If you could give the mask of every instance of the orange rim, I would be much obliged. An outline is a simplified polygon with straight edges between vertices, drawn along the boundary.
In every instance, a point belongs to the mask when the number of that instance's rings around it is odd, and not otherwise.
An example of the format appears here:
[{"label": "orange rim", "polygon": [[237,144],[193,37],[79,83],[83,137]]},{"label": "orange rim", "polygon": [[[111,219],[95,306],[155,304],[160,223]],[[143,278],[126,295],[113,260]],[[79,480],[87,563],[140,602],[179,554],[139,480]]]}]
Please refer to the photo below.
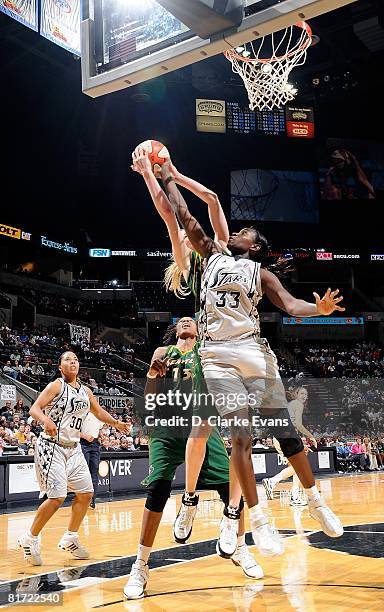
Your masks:
[{"label": "orange rim", "polygon": [[306,32],[307,38],[303,42],[298,49],[291,50],[286,54],[278,57],[265,59],[261,58],[247,58],[240,55],[233,49],[228,50],[224,52],[224,54],[228,60],[236,59],[243,62],[250,63],[260,63],[264,64],[271,63],[279,61],[286,59],[295,55],[300,51],[304,51],[311,45],[312,41],[312,30],[308,23],[302,21],[294,24],[295,26],[300,28]]}]

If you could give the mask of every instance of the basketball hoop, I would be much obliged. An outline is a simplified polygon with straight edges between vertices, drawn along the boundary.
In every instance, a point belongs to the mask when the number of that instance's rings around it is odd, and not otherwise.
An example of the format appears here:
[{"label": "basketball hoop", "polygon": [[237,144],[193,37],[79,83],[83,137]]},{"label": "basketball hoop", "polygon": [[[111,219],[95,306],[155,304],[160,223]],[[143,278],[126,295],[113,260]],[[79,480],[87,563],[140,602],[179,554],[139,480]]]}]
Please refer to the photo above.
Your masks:
[{"label": "basketball hoop", "polygon": [[[297,91],[288,81],[289,76],[294,67],[305,64],[308,49],[312,43],[312,30],[306,22],[302,21],[283,30],[261,38],[240,48],[227,50],[224,54],[231,63],[233,72],[240,75],[243,80],[248,93],[250,110],[271,110],[275,107],[279,108],[295,98]],[[269,57],[265,57],[268,53]]]}]

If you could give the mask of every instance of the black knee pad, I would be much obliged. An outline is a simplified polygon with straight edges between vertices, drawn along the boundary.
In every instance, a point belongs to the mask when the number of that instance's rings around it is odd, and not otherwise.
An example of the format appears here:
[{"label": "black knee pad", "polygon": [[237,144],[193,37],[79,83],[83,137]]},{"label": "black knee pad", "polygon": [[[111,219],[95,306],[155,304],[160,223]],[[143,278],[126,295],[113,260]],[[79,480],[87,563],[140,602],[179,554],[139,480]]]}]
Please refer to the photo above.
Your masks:
[{"label": "black knee pad", "polygon": [[304,450],[304,446],[301,438],[297,437],[292,437],[286,438],[276,437],[279,443],[283,453],[286,458],[289,458],[299,453]]},{"label": "black knee pad", "polygon": [[155,512],[163,512],[165,506],[167,501],[170,496],[171,490],[171,481],[163,479],[160,479],[153,482],[149,485],[148,490],[145,506],[148,510]]},{"label": "black knee pad", "polygon": [[[216,489],[219,494],[219,495],[225,506],[226,508],[229,504],[229,483],[230,482],[216,485]],[[241,496],[239,505],[239,509],[240,513],[243,510],[244,506],[244,502],[242,497]]]}]

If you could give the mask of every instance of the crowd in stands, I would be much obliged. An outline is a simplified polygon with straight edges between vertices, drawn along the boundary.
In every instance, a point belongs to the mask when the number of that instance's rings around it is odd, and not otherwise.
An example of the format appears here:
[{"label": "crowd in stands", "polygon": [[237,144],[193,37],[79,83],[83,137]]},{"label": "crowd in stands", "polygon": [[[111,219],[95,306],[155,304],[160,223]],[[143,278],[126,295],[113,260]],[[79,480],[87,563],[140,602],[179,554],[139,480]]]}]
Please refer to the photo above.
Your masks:
[{"label": "crowd in stands", "polygon": [[293,352],[299,362],[306,365],[314,375],[318,377],[339,378],[343,377],[350,378],[365,378],[369,377],[376,378],[383,377],[384,373],[384,349],[373,342],[359,342],[352,345],[341,344],[343,343],[322,344],[315,346],[308,346],[308,343],[302,344],[298,344],[293,348]]},{"label": "crowd in stands", "polygon": [[134,325],[138,318],[138,312],[134,294],[132,299],[98,300],[89,298],[73,297],[69,295],[62,295],[54,291],[44,291],[37,289],[19,285],[8,285],[2,282],[2,291],[11,295],[17,295],[25,299],[36,306],[36,313],[57,317],[60,312],[60,317],[71,319],[75,321],[102,322],[107,325],[119,327],[130,327]]},{"label": "crowd in stands", "polygon": [[[63,328],[59,328],[53,333],[25,329],[19,330],[12,330],[4,324],[0,328],[0,368],[7,376],[24,383],[37,390],[41,390],[57,373],[57,365],[59,356],[66,350],[74,350],[78,356],[82,367],[81,376],[98,395],[123,395],[134,392],[137,386],[134,373],[131,369],[135,367],[135,352],[132,347],[101,340],[82,341],[73,342]],[[97,381],[87,370],[93,367],[97,373]]]}]

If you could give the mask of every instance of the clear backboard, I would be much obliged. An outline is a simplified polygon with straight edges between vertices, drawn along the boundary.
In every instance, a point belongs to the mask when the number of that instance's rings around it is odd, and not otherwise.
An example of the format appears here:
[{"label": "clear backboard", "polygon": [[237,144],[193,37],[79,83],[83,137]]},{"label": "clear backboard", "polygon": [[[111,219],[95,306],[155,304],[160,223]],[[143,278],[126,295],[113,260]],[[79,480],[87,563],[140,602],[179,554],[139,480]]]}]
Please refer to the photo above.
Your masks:
[{"label": "clear backboard", "polygon": [[155,0],[83,0],[83,20],[81,25],[82,65],[82,91],[93,98],[126,88],[202,60],[284,28],[299,21],[307,20],[357,0],[246,0],[244,20],[240,26],[216,35],[210,39],[201,39]]}]

